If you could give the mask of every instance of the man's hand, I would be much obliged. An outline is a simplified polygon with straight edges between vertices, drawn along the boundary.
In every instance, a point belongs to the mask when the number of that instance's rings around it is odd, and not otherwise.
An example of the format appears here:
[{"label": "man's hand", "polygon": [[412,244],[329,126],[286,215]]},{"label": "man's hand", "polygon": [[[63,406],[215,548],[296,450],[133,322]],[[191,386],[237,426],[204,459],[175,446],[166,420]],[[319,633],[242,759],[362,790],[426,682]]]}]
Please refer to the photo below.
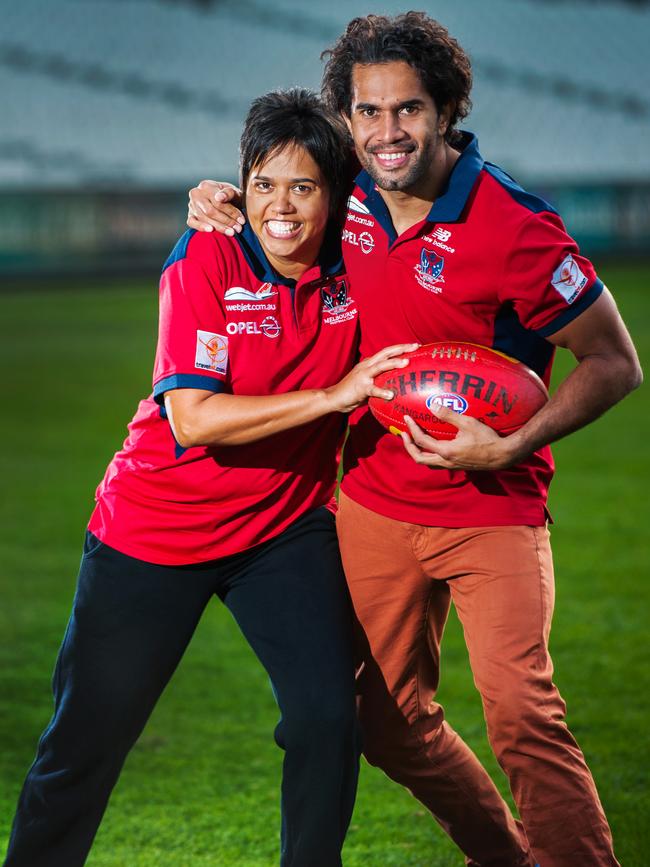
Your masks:
[{"label": "man's hand", "polygon": [[454,440],[439,440],[427,434],[409,417],[404,416],[410,433],[403,433],[402,437],[406,450],[416,463],[433,468],[439,468],[463,470],[495,470],[504,469],[520,461],[524,456],[520,451],[516,433],[506,437],[501,437],[492,429],[476,419],[456,413],[446,407],[435,407],[435,416],[444,422],[452,425],[459,430]]},{"label": "man's hand", "polygon": [[246,221],[244,216],[238,207],[242,202],[242,190],[229,183],[210,180],[202,180],[197,187],[190,190],[189,195],[187,225],[191,228],[201,231],[209,232],[215,230],[232,237],[236,232],[240,232]]},{"label": "man's hand", "polygon": [[412,421],[407,421],[410,434],[403,434],[405,447],[413,459],[426,466],[470,470],[495,470],[507,468],[524,460],[541,447],[551,443],[589,424],[641,383],[642,373],[635,348],[609,291],[605,289],[597,300],[585,311],[570,323],[547,338],[554,345],[570,349],[578,363],[545,405],[516,432],[506,437],[500,437],[492,430],[476,420],[436,406],[436,416],[458,428],[459,433],[453,441],[440,441],[423,433]]}]

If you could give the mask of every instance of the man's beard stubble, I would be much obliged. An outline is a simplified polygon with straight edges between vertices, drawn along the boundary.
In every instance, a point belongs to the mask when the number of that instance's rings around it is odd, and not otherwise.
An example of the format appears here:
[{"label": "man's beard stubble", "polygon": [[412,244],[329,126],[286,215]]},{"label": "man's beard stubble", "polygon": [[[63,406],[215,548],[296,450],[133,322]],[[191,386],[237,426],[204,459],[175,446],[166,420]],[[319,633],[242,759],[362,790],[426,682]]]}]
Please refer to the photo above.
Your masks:
[{"label": "man's beard stubble", "polygon": [[426,141],[425,146],[419,154],[415,162],[409,169],[406,174],[398,178],[382,175],[371,155],[382,150],[379,146],[373,147],[372,151],[364,151],[359,157],[361,164],[379,188],[387,192],[399,191],[404,192],[416,192],[413,188],[426,177],[433,162],[434,154],[439,141],[437,136]]}]

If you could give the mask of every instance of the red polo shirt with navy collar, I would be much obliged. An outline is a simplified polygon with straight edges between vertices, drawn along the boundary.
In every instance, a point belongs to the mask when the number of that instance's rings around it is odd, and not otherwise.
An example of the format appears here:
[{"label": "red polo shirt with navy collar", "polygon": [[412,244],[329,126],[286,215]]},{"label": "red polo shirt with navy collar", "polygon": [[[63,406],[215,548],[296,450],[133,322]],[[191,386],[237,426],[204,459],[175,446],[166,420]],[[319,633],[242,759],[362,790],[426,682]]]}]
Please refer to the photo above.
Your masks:
[{"label": "red polo shirt with navy collar", "polygon": [[[604,287],[590,262],[582,256],[553,207],[526,191],[499,168],[482,160],[475,136],[463,132],[460,156],[442,194],[437,198],[426,218],[397,237],[387,207],[370,176],[363,170],[356,179],[343,234],[343,252],[359,312],[362,358],[390,344],[415,341],[423,344],[446,340],[462,340],[492,347],[526,363],[549,385],[554,347],[546,338],[572,321],[595,301]],[[554,467],[549,447],[542,448],[528,460],[509,470],[490,472],[432,469],[416,464],[405,451],[401,438],[386,432],[365,407],[353,413],[344,458],[346,471],[341,489],[356,502],[387,517],[428,526],[459,527],[520,524],[541,525],[547,520],[546,498]]]},{"label": "red polo shirt with navy collar", "polygon": [[305,512],[332,501],[346,418],[338,413],[247,445],[183,449],[176,443],[164,410],[164,394],[172,389],[189,388],[240,395],[267,395],[334,385],[352,368],[358,349],[357,312],[343,268],[338,228],[329,232],[318,263],[295,282],[277,276],[249,225],[237,238],[188,231],[179,241],[165,264],[161,280],[159,334],[151,395],[140,403],[122,450],[115,455],[98,489],[89,529],[105,543],[132,557],[164,565],[181,565],[215,559],[245,550],[278,534]]}]

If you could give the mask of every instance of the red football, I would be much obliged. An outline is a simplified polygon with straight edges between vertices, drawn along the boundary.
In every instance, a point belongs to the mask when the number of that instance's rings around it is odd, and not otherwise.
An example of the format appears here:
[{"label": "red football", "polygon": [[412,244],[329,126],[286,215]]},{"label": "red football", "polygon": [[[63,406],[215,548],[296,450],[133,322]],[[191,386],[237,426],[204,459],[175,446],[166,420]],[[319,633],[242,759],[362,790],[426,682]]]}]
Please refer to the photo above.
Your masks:
[{"label": "red football", "polygon": [[369,407],[379,422],[394,434],[407,429],[402,416],[408,415],[421,427],[437,439],[453,439],[457,432],[456,428],[437,419],[429,410],[437,404],[445,406],[460,414],[466,414],[488,425],[501,435],[507,435],[518,429],[548,401],[548,391],[539,376],[522,363],[496,350],[467,342],[445,341],[425,345],[406,355],[410,360],[406,368],[387,371],[374,378],[376,386],[394,390],[393,400],[370,398]]}]

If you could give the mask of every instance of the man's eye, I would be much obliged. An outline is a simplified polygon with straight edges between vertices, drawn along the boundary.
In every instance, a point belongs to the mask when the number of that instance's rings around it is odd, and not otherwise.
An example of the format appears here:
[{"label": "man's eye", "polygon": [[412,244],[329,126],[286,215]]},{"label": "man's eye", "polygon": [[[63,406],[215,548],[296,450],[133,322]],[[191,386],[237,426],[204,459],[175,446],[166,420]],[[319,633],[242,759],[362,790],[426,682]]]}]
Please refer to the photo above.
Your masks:
[{"label": "man's eye", "polygon": [[376,116],[376,109],[372,108],[367,108],[362,110],[362,114],[364,117],[371,118]]},{"label": "man's eye", "polygon": [[411,115],[416,113],[417,111],[417,107],[415,106],[403,106],[400,110],[401,114]]}]

